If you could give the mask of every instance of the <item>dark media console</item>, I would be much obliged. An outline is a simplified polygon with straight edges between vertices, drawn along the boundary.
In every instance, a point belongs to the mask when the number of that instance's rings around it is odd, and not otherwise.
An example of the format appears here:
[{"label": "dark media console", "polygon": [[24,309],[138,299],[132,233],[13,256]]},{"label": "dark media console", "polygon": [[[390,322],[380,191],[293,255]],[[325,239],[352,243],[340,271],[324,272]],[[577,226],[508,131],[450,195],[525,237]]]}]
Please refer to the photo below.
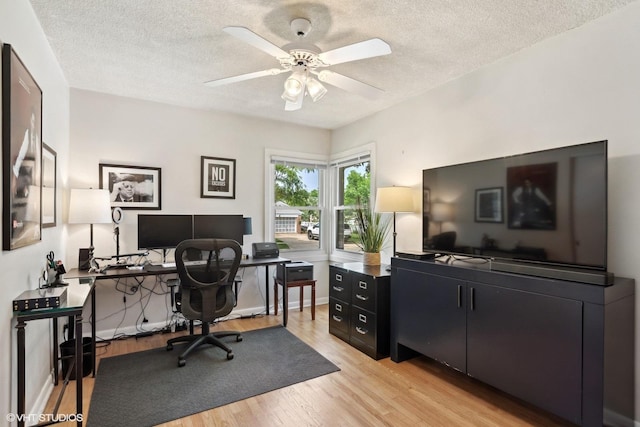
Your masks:
[{"label": "dark media console", "polygon": [[491,270],[488,265],[450,264],[393,257],[391,277],[391,360],[398,362],[422,354],[578,425],[591,426],[632,424],[634,419],[635,339],[635,280],[617,277],[608,286]]},{"label": "dark media console", "polygon": [[548,278],[553,279],[565,280],[603,286],[611,286],[614,282],[614,277],[613,273],[570,268],[555,267],[522,263],[515,263],[492,261],[490,269],[496,271],[507,272]]}]

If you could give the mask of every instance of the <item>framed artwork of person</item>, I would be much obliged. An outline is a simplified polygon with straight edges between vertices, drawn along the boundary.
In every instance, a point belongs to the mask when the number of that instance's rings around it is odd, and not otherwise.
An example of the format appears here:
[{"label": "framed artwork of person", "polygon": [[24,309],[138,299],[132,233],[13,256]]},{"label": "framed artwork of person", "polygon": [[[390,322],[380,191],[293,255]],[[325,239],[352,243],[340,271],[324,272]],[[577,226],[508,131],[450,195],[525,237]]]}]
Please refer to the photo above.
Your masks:
[{"label": "framed artwork of person", "polygon": [[42,141],[42,91],[10,44],[2,44],[2,159],[3,181],[3,250],[12,250],[41,241],[42,223],[41,201]]},{"label": "framed artwork of person", "polygon": [[161,168],[137,166],[132,166],[108,164],[99,164],[99,180],[101,189],[108,189],[110,193],[111,206],[123,209],[154,210],[161,210]]}]

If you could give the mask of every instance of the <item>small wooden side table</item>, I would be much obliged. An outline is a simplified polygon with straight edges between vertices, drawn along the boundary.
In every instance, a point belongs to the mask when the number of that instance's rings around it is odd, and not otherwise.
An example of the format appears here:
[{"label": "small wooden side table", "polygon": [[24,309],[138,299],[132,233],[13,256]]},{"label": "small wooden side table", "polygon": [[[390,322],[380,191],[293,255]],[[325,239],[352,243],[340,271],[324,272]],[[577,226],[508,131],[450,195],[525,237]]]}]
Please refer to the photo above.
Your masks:
[{"label": "small wooden side table", "polygon": [[311,286],[311,314],[312,320],[315,320],[315,300],[316,292],[315,290],[316,280],[288,281],[284,287],[283,285],[283,281],[276,278],[274,278],[274,314],[278,315],[278,286],[283,286],[284,291],[283,300],[283,324],[286,328],[288,317],[288,288],[298,287],[300,290],[299,304],[301,313],[303,311],[304,293],[304,286]]}]

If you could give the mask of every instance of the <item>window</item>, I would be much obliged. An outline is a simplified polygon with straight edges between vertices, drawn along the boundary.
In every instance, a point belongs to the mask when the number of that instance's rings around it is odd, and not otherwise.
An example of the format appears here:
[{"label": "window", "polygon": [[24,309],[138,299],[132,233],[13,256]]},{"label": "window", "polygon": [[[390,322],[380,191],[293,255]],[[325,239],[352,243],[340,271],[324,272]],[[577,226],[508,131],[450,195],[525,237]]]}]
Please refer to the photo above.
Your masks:
[{"label": "window", "polygon": [[355,207],[359,204],[369,204],[371,191],[371,168],[370,155],[369,152],[346,157],[331,164],[333,179],[335,183],[336,197],[335,208],[335,249],[356,252],[361,252],[355,241],[357,237],[357,230],[355,226]]},{"label": "window", "polygon": [[271,227],[273,235],[281,252],[308,250],[317,250],[322,248],[321,231],[323,205],[323,192],[326,166],[326,162],[313,159],[283,157],[268,153],[270,166],[271,197],[267,197],[269,205]]}]

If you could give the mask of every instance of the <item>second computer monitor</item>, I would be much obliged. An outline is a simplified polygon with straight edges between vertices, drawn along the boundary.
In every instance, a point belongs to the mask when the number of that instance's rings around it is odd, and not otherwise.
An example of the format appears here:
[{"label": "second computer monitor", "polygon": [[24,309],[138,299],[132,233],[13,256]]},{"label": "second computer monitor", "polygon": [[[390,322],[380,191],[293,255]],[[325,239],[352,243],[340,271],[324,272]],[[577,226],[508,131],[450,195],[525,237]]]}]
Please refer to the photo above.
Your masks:
[{"label": "second computer monitor", "polygon": [[193,230],[193,238],[207,238],[230,239],[237,241],[241,245],[243,244],[244,226],[243,215],[194,215]]}]

